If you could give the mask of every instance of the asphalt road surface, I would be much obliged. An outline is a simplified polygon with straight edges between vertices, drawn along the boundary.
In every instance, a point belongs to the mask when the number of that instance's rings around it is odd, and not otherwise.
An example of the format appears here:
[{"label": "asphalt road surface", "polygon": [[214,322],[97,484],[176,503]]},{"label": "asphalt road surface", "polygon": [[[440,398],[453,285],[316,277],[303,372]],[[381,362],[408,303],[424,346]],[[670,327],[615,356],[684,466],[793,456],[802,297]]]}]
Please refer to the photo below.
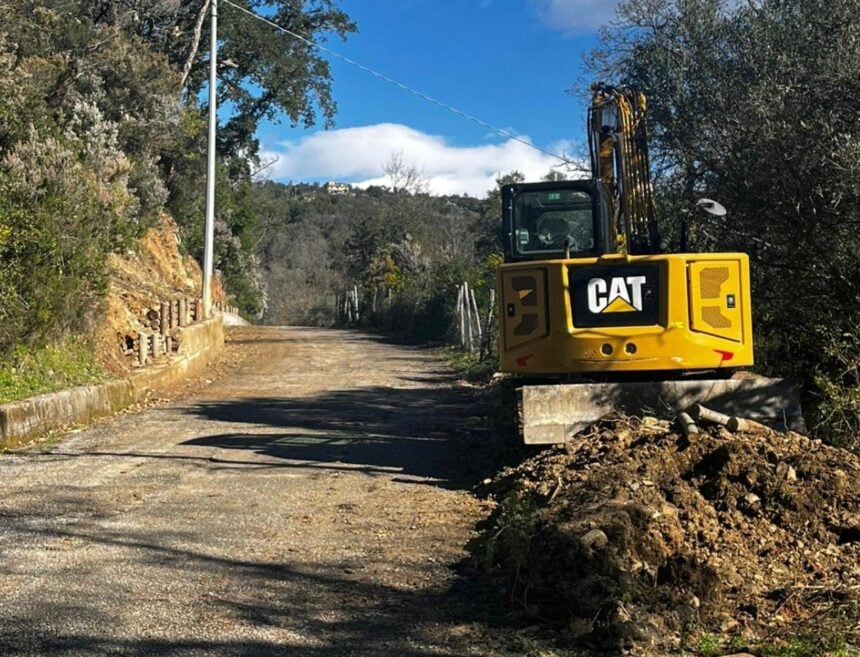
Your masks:
[{"label": "asphalt road surface", "polygon": [[396,345],[355,332],[310,329],[249,327],[230,330],[228,352],[236,362],[230,371],[167,402],[113,418],[63,438],[46,451],[0,455],[0,655],[231,655],[374,656],[488,655],[488,606],[455,572],[484,509],[469,491],[480,472],[481,420],[474,416],[473,393],[455,382],[444,364],[430,352]]}]

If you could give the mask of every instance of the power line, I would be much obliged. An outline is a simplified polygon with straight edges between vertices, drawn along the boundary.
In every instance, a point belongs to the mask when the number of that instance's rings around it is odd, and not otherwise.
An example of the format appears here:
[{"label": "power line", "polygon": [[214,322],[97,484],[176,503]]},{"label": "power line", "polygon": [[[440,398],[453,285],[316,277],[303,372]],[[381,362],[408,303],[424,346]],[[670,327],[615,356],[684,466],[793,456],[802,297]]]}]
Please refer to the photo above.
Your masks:
[{"label": "power line", "polygon": [[474,116],[427,95],[343,55],[287,29],[229,0],[221,0],[221,1],[250,16],[312,47],[322,51],[342,61],[417,97],[436,105],[463,118],[490,130],[502,136],[516,141],[544,154],[555,158],[568,165],[575,164],[570,159],[540,147],[508,131],[494,126]]}]

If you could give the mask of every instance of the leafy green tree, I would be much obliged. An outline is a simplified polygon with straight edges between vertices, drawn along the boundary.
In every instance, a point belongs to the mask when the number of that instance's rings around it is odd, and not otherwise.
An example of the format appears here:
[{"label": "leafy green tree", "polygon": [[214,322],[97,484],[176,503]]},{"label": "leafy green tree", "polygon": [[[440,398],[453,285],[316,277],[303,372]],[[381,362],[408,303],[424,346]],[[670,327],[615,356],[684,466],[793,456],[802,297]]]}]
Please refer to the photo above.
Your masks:
[{"label": "leafy green tree", "polygon": [[[260,121],[284,115],[291,123],[311,127],[321,115],[328,125],[332,122],[337,107],[332,95],[330,70],[327,62],[310,43],[322,43],[332,34],[342,38],[356,31],[356,26],[338,6],[336,0],[231,0],[237,5],[291,31],[307,41],[298,40],[224,2],[220,3],[220,60],[226,64],[220,70],[220,103],[231,103],[231,116],[222,129],[219,141],[221,154],[255,155],[257,150],[256,129]],[[98,29],[109,27],[145,43],[149,51],[162,55],[178,75],[173,82],[174,95],[184,93],[187,98],[196,98],[208,82],[209,0],[58,0],[49,4],[62,15],[73,16]],[[47,4],[42,0],[22,0],[27,7],[37,11]]]},{"label": "leafy green tree", "polygon": [[[327,125],[332,125],[337,106],[332,94],[330,69],[327,61],[313,46],[292,37],[222,2],[220,6],[220,59],[230,64],[220,69],[219,104],[230,103],[231,116],[220,129],[219,150],[225,156],[237,154],[256,155],[258,147],[255,134],[260,121],[286,117],[292,125],[313,126],[320,115]],[[236,4],[256,13],[263,12],[270,21],[291,31],[311,42],[324,42],[330,34],[345,39],[357,27],[333,0],[235,0]],[[208,54],[199,50],[191,63],[185,91],[195,97],[207,83]],[[181,33],[194,35],[190,20],[209,7],[207,1],[195,3],[199,10],[176,24]],[[208,23],[204,23],[201,34],[204,44],[208,38]],[[172,51],[174,60],[181,55]]]}]

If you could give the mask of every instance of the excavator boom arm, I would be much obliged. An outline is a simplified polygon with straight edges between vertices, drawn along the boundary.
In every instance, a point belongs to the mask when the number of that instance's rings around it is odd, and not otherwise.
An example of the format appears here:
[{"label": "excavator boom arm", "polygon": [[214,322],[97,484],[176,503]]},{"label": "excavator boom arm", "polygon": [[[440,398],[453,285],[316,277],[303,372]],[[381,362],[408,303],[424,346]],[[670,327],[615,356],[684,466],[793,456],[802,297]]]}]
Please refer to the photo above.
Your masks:
[{"label": "excavator boom arm", "polygon": [[616,238],[617,250],[623,253],[637,254],[653,254],[659,251],[659,238],[650,168],[645,120],[646,102],[643,94],[598,83],[593,86],[593,95],[589,113],[589,136],[592,176],[601,181],[610,193],[610,207]]}]

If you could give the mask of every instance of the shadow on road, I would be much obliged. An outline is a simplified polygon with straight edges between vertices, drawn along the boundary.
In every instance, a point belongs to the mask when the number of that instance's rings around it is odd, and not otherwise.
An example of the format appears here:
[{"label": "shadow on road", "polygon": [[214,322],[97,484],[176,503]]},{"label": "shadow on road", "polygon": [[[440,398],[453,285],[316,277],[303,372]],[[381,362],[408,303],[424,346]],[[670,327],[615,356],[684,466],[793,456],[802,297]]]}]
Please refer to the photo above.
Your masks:
[{"label": "shadow on road", "polygon": [[[201,403],[188,411],[213,421],[252,424],[256,430],[220,434],[187,440],[180,445],[214,447],[259,455],[293,467],[343,467],[401,474],[425,478],[445,487],[469,487],[488,472],[489,465],[477,452],[492,438],[486,419],[481,417],[480,394],[466,388],[442,387],[397,389],[382,387],[343,390],[309,398],[245,398]],[[255,432],[258,427],[275,428],[277,432]]]},{"label": "shadow on road", "polygon": [[[48,528],[33,517],[5,518],[8,530],[37,541],[56,540],[111,549],[112,559],[120,562],[139,577],[158,575],[153,581],[169,581],[172,577],[210,582],[208,594],[195,601],[201,619],[198,627],[177,628],[175,638],[126,637],[114,616],[97,598],[80,597],[72,610],[66,601],[36,600],[24,610],[6,613],[0,626],[0,655],[100,656],[104,655],[147,656],[227,656],[258,657],[283,656],[328,657],[384,655],[390,657],[444,655],[451,657],[468,654],[457,649],[458,638],[439,636],[439,624],[494,623],[499,611],[491,599],[477,601],[473,591],[443,589],[412,590],[370,582],[352,573],[363,566],[345,562],[342,569],[331,563],[293,567],[288,563],[227,558],[205,552],[205,537],[184,533],[90,531],[84,527]],[[52,627],[54,619],[73,615],[81,627],[104,627],[104,632],[57,633]],[[220,639],[223,630],[242,626],[254,636]],[[296,637],[292,645],[281,632],[274,641],[265,638],[269,631],[285,632]],[[107,589],[103,594],[109,601],[113,594]],[[199,550],[187,547],[188,543],[200,545]]]}]

